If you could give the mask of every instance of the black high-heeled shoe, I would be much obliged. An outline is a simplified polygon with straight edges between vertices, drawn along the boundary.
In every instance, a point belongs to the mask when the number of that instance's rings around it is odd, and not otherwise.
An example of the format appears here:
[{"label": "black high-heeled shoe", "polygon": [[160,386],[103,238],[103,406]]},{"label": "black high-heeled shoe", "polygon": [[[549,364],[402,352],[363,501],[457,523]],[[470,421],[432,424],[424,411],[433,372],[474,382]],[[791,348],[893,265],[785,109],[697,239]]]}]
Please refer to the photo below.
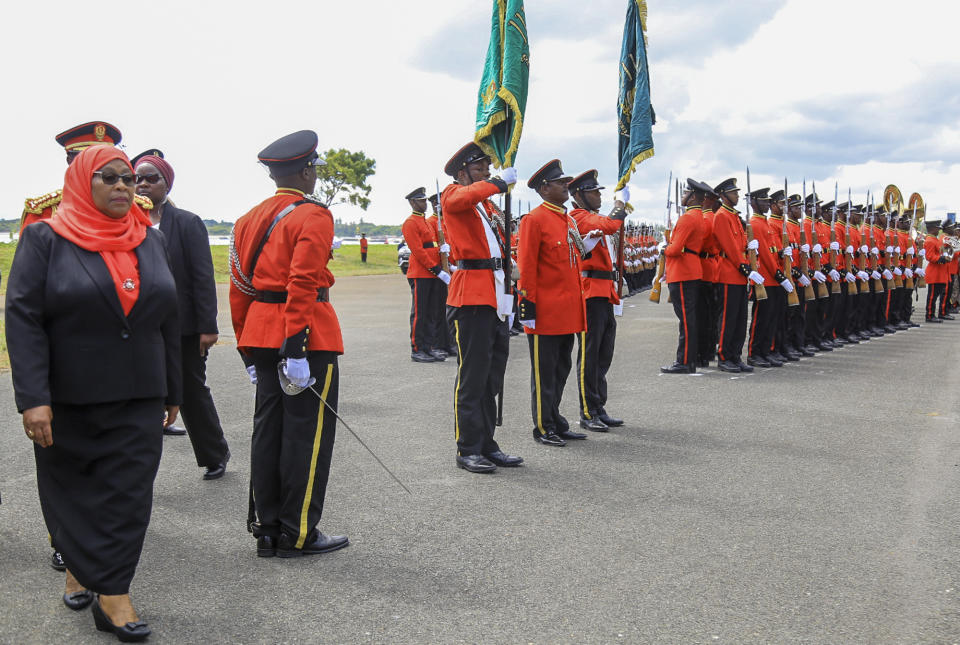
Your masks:
[{"label": "black high-heeled shoe", "polygon": [[87,607],[92,603],[94,595],[92,591],[85,589],[77,592],[65,593],[63,596],[63,602],[65,606],[74,611],[79,611]]},{"label": "black high-heeled shoe", "polygon": [[115,625],[100,607],[99,598],[96,602],[92,604],[92,611],[96,628],[100,631],[111,632],[122,642],[138,642],[147,638],[152,633],[146,622],[141,621],[135,622],[128,622],[122,626]]}]

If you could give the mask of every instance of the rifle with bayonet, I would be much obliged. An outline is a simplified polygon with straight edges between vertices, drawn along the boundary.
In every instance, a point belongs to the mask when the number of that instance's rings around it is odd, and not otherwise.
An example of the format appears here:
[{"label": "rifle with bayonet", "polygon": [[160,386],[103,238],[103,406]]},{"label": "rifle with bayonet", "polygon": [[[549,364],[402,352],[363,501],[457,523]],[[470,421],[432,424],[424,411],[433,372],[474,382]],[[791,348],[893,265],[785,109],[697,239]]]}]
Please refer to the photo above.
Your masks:
[{"label": "rifle with bayonet", "polygon": [[[871,194],[871,199],[870,210],[871,214],[869,230],[869,245],[871,248],[871,273],[878,273],[879,265],[879,248],[877,253],[872,252],[875,242],[874,229],[876,226],[876,210],[873,196]],[[875,293],[884,293],[884,289],[882,280],[878,278],[872,278],[872,291]]]},{"label": "rifle with bayonet", "polygon": [[[445,237],[442,224],[442,209],[440,201],[440,195],[439,182],[435,178],[436,186],[436,194],[435,207],[437,216],[438,232],[438,241],[441,248],[445,245]],[[449,260],[449,253],[441,251],[439,255],[442,270],[451,275]],[[506,225],[508,229],[511,227],[509,221]],[[508,238],[507,245],[509,248],[509,240]],[[509,236],[509,229],[507,235]]]},{"label": "rifle with bayonet", "polygon": [[[757,250],[749,248],[750,244],[755,239],[750,221],[751,217],[751,187],[749,166],[747,167],[746,174],[747,182],[745,231],[748,242],[748,261],[750,266],[751,272],[758,272],[758,261]],[[755,299],[758,301],[767,299],[765,288],[762,284],[753,284]],[[748,288],[749,286],[749,277],[748,279]]]},{"label": "rifle with bayonet", "polygon": [[[887,240],[887,247],[891,249],[887,255],[889,256],[889,269],[893,277],[893,282],[894,288],[903,288],[903,283],[902,276],[896,274],[900,264],[900,255],[897,251],[898,243],[897,227],[896,224],[899,220],[899,211],[896,211],[897,217],[892,210],[887,219],[887,230],[889,233],[889,240]],[[885,234],[885,240],[888,235]]]},{"label": "rifle with bayonet", "polygon": [[790,241],[787,226],[789,208],[788,185],[786,177],[784,183],[784,202],[782,212],[783,223],[782,230],[783,264],[783,272],[794,288],[787,295],[787,300],[788,306],[799,306],[799,298],[795,282],[792,278],[793,267],[792,266],[792,245]]},{"label": "rifle with bayonet", "polygon": [[[829,262],[831,271],[835,271],[839,274],[838,266],[839,256],[837,249],[838,245],[838,241],[836,233],[837,202],[838,198],[838,185],[835,181],[835,198],[832,207],[832,216],[830,228],[830,245]],[[830,290],[832,294],[841,294],[841,286],[839,280],[832,280]]]},{"label": "rifle with bayonet", "polygon": [[[798,223],[799,223],[801,247],[806,247],[808,250],[807,254],[801,251],[799,255],[800,262],[799,266],[801,273],[809,279],[810,275],[809,260],[809,256],[810,240],[808,239],[804,225],[806,216],[805,204],[803,202],[806,196],[805,179],[804,177],[801,199],[801,216]],[[812,282],[806,286],[802,287],[805,301],[813,301],[817,299],[815,288]]]},{"label": "rifle with bayonet", "polygon": [[[657,269],[651,289],[649,300],[656,303],[660,303],[661,293],[661,282],[664,276],[665,268],[665,257],[664,250],[661,250],[659,255]],[[671,185],[673,181],[671,170],[668,180],[666,212],[666,229],[664,232],[664,241],[669,244],[672,229],[671,214]],[[677,202],[679,202],[679,179],[677,179],[676,188],[676,192]]]},{"label": "rifle with bayonet", "polygon": [[[913,208],[913,212],[910,220],[910,224],[907,239],[908,245],[913,243],[914,228],[916,217],[917,204],[914,200]],[[907,276],[906,272],[904,272],[904,286],[912,292],[915,286],[915,282],[912,276]],[[910,269],[911,275],[913,272],[912,262],[909,257],[910,254],[906,253],[907,249],[903,249],[903,253],[907,256],[907,269]]]},{"label": "rifle with bayonet", "polygon": [[855,252],[853,248],[850,232],[850,221],[853,214],[852,192],[848,187],[848,200],[846,218],[844,229],[844,236],[845,256],[847,271],[855,276],[852,282],[848,281],[848,295],[857,295],[859,292],[859,284],[856,278],[857,268]]},{"label": "rifle with bayonet", "polygon": [[[811,256],[814,272],[822,274],[822,249],[818,252],[813,250],[820,245],[817,230],[816,212],[817,208],[817,195],[814,180],[812,188],[812,199],[811,210],[812,212],[810,220],[811,227]],[[829,293],[824,283],[814,279],[813,283],[816,290],[817,297],[821,299],[829,298]]]}]

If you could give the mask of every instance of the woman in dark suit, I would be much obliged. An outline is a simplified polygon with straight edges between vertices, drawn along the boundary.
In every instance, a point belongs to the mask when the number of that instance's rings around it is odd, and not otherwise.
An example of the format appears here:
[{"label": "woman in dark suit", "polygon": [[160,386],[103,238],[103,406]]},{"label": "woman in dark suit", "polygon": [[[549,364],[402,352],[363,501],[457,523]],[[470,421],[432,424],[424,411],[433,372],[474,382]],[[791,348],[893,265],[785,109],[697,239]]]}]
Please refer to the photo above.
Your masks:
[{"label": "woman in dark suit", "polygon": [[128,595],[151,513],[153,483],[160,461],[163,427],[176,419],[180,394],[180,355],[176,289],[160,233],[150,228],[147,216],[133,203],[135,176],[125,154],[112,146],[95,146],[84,150],[67,170],[60,209],[54,218],[28,226],[22,233],[10,273],[6,301],[6,334],[18,410],[22,413],[25,433],[34,443],[38,488],[43,514],[55,548],[61,552],[68,569],[64,603],[78,610],[93,602],[93,591],[100,594],[92,609],[97,629],[114,632],[122,641],[144,640],[151,630],[139,620]]}]

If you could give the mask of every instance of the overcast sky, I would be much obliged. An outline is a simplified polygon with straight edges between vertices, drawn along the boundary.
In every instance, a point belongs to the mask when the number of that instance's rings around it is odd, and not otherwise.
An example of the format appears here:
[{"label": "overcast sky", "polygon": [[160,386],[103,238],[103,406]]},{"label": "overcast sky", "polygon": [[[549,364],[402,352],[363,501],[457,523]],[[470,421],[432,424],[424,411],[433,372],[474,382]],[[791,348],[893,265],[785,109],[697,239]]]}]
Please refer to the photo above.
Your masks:
[{"label": "overcast sky", "polygon": [[[335,146],[362,151],[378,160],[369,210],[338,206],[333,213],[343,219],[399,224],[410,211],[402,196],[419,185],[432,186],[452,152],[472,138],[478,85],[489,34],[491,1],[443,0],[340,2],[255,2],[183,1],[102,3],[41,1],[6,5],[0,32],[6,154],[0,162],[0,218],[18,218],[24,200],[62,185],[65,158],[53,135],[86,120],[105,120],[120,128],[130,157],[153,145],[162,149],[177,173],[171,198],[205,218],[234,220],[272,192],[272,183],[256,161],[257,152],[277,137],[305,127],[319,132],[321,150]],[[797,193],[804,177],[832,200],[834,181],[861,203],[868,189],[880,193],[889,182],[924,195],[931,218],[960,206],[960,54],[954,40],[960,3],[929,0],[649,0],[648,33],[656,156],[640,165],[631,182],[636,219],[663,220],[668,172],[715,184],[732,175],[742,180],[749,163],[754,186],[781,185],[786,175]],[[545,162],[557,156],[570,174],[596,167],[605,186],[615,185],[617,65],[627,0],[527,0],[525,8],[532,52],[529,101],[517,165],[522,182]],[[519,200],[536,199],[524,186],[515,192]]]}]

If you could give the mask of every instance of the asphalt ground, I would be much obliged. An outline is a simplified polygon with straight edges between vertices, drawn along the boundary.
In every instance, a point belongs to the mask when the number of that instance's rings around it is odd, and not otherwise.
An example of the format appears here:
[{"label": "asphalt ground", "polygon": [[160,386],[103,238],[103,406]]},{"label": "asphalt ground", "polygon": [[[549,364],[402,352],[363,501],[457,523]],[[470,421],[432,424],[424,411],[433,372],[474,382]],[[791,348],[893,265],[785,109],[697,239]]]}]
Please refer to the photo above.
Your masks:
[{"label": "asphalt ground", "polygon": [[[654,305],[643,296],[627,300],[610,377],[609,412],[627,419],[626,427],[560,448],[542,447],[531,439],[528,349],[523,337],[512,338],[501,446],[527,459],[524,467],[477,476],[455,468],[451,402],[456,363],[416,364],[409,361],[408,324],[409,293],[405,280],[399,275],[341,278],[332,291],[347,346],[341,364],[340,413],[413,492],[406,494],[340,426],[321,531],[350,535],[351,547],[331,554],[291,560],[255,558],[254,541],[245,530],[253,391],[227,333],[211,354],[208,375],[234,457],[223,480],[203,483],[186,437],[165,438],[152,519],[132,595],[141,615],[153,628],[152,643],[945,643],[960,642],[960,514],[958,408],[960,322],[925,326],[738,379],[711,369],[694,376],[659,376],[675,352],[676,322],[669,304]],[[8,374],[0,385],[4,429],[0,437],[0,643],[109,643],[113,636],[95,632],[89,611],[73,613],[62,605],[63,576],[48,567],[50,553],[37,499],[32,452],[15,411]],[[577,393],[571,378],[561,410],[577,419]],[[222,329],[229,330],[229,313],[222,311]]]}]

